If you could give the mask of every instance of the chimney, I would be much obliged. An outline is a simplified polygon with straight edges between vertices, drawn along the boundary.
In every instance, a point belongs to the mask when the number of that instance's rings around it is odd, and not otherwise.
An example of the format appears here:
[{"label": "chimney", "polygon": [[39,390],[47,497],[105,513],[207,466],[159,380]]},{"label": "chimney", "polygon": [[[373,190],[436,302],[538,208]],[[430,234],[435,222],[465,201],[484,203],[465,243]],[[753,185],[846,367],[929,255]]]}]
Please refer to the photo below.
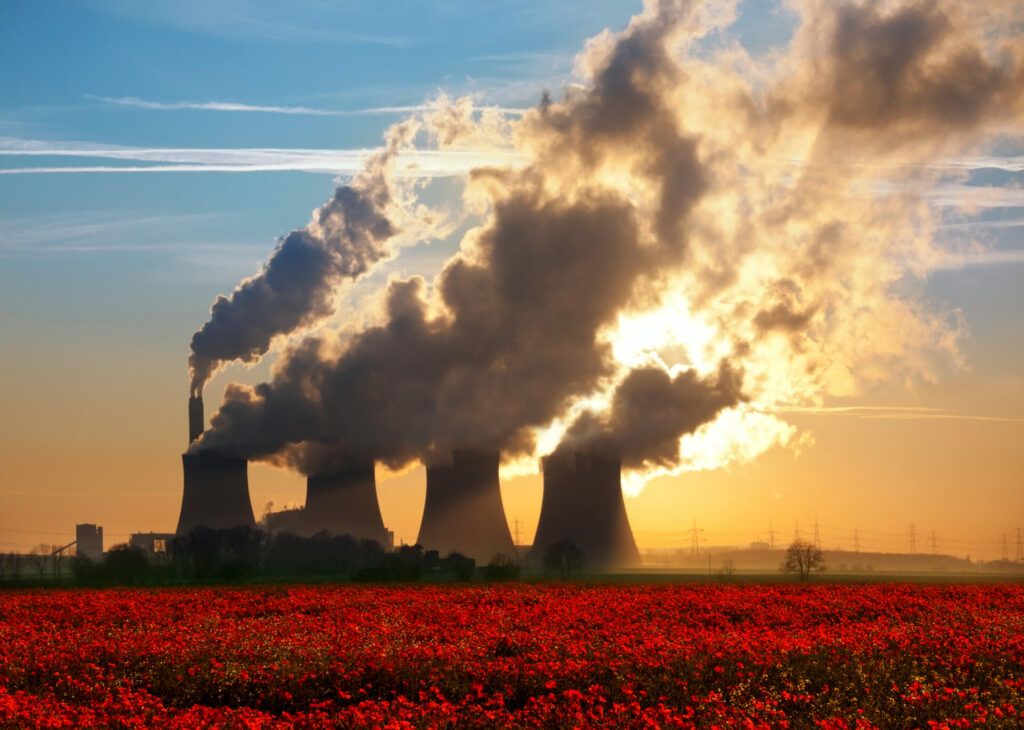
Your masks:
[{"label": "chimney", "polygon": [[309,535],[325,530],[337,535],[347,534],[358,539],[374,539],[387,549],[391,544],[380,511],[376,488],[373,459],[361,460],[352,460],[341,469],[329,474],[312,475],[308,477],[305,508],[302,514],[304,532]]},{"label": "chimney", "polygon": [[516,553],[502,504],[498,471],[500,459],[499,451],[473,450],[454,450],[451,463],[427,467],[427,486],[423,517],[417,542],[427,550],[437,550],[442,556],[452,552],[458,552],[481,563],[488,563],[497,553],[516,558]]},{"label": "chimney", "polygon": [[190,396],[189,401],[188,413],[189,417],[189,442],[190,444],[200,437],[204,430],[204,416],[202,395],[198,396]]},{"label": "chimney", "polygon": [[621,489],[621,464],[619,458],[590,452],[564,452],[552,453],[543,459],[544,484],[541,511],[534,543],[528,556],[528,562],[538,565],[543,563],[544,553],[552,544],[564,540],[572,541],[587,557],[588,567],[600,570],[614,570],[640,567],[641,563],[638,550],[628,521]]}]

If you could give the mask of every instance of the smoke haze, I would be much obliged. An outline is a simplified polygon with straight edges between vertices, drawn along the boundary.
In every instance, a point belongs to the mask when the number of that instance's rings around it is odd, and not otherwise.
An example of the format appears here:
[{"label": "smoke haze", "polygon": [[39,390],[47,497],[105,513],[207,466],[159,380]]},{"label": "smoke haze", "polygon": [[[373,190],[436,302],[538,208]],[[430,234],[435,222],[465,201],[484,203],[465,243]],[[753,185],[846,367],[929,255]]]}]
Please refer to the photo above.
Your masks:
[{"label": "smoke haze", "polygon": [[[798,438],[781,409],[851,395],[884,380],[930,378],[959,363],[962,326],[955,314],[927,306],[904,283],[927,274],[945,255],[932,238],[938,215],[922,195],[935,180],[934,159],[979,151],[997,135],[1019,129],[1024,111],[1022,40],[1005,34],[1007,5],[964,11],[956,3],[801,3],[802,22],[789,46],[766,63],[731,45],[698,53],[696,46],[733,21],[734,3],[653,2],[620,33],[605,32],[590,41],[576,62],[581,81],[511,123],[475,115],[468,100],[448,104],[422,121],[435,145],[481,147],[511,143],[526,162],[518,168],[482,167],[470,173],[464,200],[481,219],[431,284],[419,277],[389,282],[377,324],[345,337],[327,329],[285,349],[268,384],[227,386],[224,402],[198,447],[320,472],[356,454],[399,466],[417,459],[432,463],[455,447],[500,449],[510,457],[538,455],[559,447],[616,450],[626,466],[648,477],[689,468],[712,468]],[[261,357],[275,336],[305,328],[329,314],[337,286],[393,254],[386,150],[352,186],[341,188],[307,228],[286,236],[262,272],[214,304],[212,318],[193,338],[193,387],[201,386],[221,361]],[[693,457],[698,453],[723,455],[717,463]]]},{"label": "smoke haze", "polygon": [[237,360],[254,363],[267,352],[274,338],[310,326],[333,313],[337,287],[345,280],[353,280],[365,274],[377,263],[395,254],[389,243],[400,232],[394,221],[395,194],[392,176],[395,158],[417,131],[412,122],[398,125],[389,130],[387,147],[368,160],[364,170],[351,184],[339,186],[330,200],[314,212],[310,224],[283,237],[261,271],[238,286],[230,297],[219,296],[211,307],[211,318],[193,335],[189,359],[192,395],[200,395],[203,386],[222,364]]}]

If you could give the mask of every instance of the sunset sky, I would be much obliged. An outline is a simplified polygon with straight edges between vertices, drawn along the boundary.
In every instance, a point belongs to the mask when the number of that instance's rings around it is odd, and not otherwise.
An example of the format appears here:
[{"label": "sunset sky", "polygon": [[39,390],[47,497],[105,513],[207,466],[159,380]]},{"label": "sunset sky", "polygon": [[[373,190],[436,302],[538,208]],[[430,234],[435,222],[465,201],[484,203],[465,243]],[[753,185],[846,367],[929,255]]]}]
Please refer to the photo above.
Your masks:
[{"label": "sunset sky", "polygon": [[[637,2],[329,3],[320,0],[139,3],[117,0],[50,3],[7,0],[0,13],[0,551],[70,542],[77,521],[101,524],[108,547],[137,531],[173,532],[181,501],[191,338],[210,318],[211,303],[260,271],[282,237],[305,226],[338,186],[358,179],[390,126],[414,116],[420,130],[382,164],[402,233],[365,275],[332,284],[332,312],[275,337],[265,358],[216,371],[204,390],[208,423],[230,383],[286,382],[274,369],[284,349],[315,333],[328,351],[383,320],[389,284],[421,275],[428,284],[453,260],[478,261],[489,237],[503,241],[502,201],[531,200],[555,221],[574,205],[606,205],[611,190],[635,215],[646,263],[599,332],[613,372],[598,391],[574,392],[557,421],[532,430],[538,445],[505,465],[502,492],[509,523],[522,544],[532,540],[542,497],[535,459],[592,421],[614,432],[610,393],[631,368],[690,374],[723,400],[683,429],[682,449],[667,456],[645,443],[626,478],[626,508],[640,549],[690,545],[694,519],[706,544],[721,545],[811,535],[817,521],[824,547],[852,549],[855,529],[865,550],[907,551],[912,524],[918,548],[962,556],[998,558],[1004,533],[1012,560],[1024,512],[1024,15],[1012,2],[983,2],[970,18],[957,16],[956,3],[874,5],[759,1],[711,4],[680,19]],[[406,468],[377,469],[384,523],[404,542],[414,542],[424,499],[424,469],[413,459]],[[643,89],[662,106],[651,112],[619,100],[606,72],[615,59],[665,46],[674,60],[653,67]],[[305,478],[293,470],[252,462],[248,473],[254,513],[303,502]],[[617,138],[610,111],[654,120]],[[730,393],[720,366],[742,373],[742,392]],[[238,443],[239,424],[225,419],[223,443]],[[429,443],[440,450],[459,433],[454,426]],[[429,316],[446,316],[430,286]],[[662,266],[646,254],[661,244],[668,250]],[[502,390],[496,412],[519,397]],[[466,182],[477,166],[496,173]]]}]

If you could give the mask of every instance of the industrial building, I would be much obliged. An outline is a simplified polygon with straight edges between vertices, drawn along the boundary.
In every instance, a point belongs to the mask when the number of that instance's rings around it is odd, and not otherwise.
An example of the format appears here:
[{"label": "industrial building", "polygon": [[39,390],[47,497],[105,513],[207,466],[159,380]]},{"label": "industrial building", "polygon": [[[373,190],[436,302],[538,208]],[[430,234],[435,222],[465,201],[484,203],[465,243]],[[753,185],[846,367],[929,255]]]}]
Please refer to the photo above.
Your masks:
[{"label": "industrial building", "polygon": [[148,532],[144,533],[134,533],[129,536],[129,544],[131,547],[141,549],[151,556],[166,553],[176,534],[170,533],[163,533]]},{"label": "industrial building", "polygon": [[[617,457],[588,452],[559,451],[543,459],[544,493],[535,541],[526,561],[540,566],[546,550],[556,542],[569,540],[582,551],[591,570],[639,568],[640,556],[627,517],[621,489],[621,463]],[[502,502],[499,478],[500,453],[496,450],[455,449],[449,462],[427,465],[426,495],[417,543],[444,556],[456,551],[483,564],[500,555],[514,559],[517,555]],[[267,516],[267,529],[309,536],[322,532],[375,540],[389,550],[393,545],[393,535],[384,525],[377,496],[373,459],[349,457],[341,468],[307,477],[305,507]],[[184,489],[176,535],[185,534],[200,524],[216,529],[255,524],[249,493],[246,460],[194,447],[183,455]],[[189,398],[189,436],[193,444],[202,435],[204,422],[202,396]]]},{"label": "industrial building", "polygon": [[103,527],[90,523],[76,524],[76,538],[75,542],[76,550],[76,555],[83,556],[95,561],[102,559],[103,553]]}]

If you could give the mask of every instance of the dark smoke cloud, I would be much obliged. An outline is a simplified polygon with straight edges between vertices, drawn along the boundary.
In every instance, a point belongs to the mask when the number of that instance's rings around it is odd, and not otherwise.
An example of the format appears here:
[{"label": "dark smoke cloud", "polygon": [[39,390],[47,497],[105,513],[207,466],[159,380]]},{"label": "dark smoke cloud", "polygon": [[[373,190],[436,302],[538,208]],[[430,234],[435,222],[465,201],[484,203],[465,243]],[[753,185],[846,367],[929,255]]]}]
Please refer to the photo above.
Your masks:
[{"label": "dark smoke cloud", "polygon": [[715,377],[701,378],[693,369],[680,372],[674,377],[658,366],[633,369],[616,388],[610,407],[604,414],[588,410],[581,414],[567,431],[558,449],[607,453],[620,457],[623,467],[639,469],[652,466],[675,467],[679,460],[679,440],[705,423],[712,421],[721,410],[737,405],[742,400],[741,377],[724,361]]},{"label": "dark smoke cloud", "polygon": [[282,450],[306,470],[320,467],[305,462],[304,449],[293,445],[308,440],[335,444],[340,451],[365,453],[395,465],[460,446],[529,451],[533,446],[527,427],[544,425],[559,415],[572,397],[590,391],[613,372],[609,346],[596,336],[628,300],[644,264],[630,203],[605,191],[594,191],[571,204],[545,199],[529,176],[504,182],[515,191],[495,203],[493,223],[481,232],[472,257],[458,257],[447,265],[435,285],[444,313],[431,318],[422,278],[393,282],[387,294],[387,323],[357,335],[338,359],[325,362],[322,342],[314,338],[289,353],[273,381],[254,390],[232,387],[203,444],[253,458]]},{"label": "dark smoke cloud", "polygon": [[800,306],[800,288],[792,279],[781,279],[767,295],[770,299],[760,311],[753,317],[753,324],[762,333],[777,331],[788,333],[800,333],[806,331],[818,309],[816,305]]},{"label": "dark smoke cloud", "polygon": [[363,173],[350,185],[338,186],[331,200],[315,211],[310,225],[284,236],[259,274],[242,282],[229,297],[218,296],[211,308],[211,318],[193,335],[189,360],[192,393],[197,396],[221,364],[237,360],[254,363],[267,352],[274,338],[311,325],[333,313],[334,294],[341,281],[362,277],[375,264],[393,255],[389,242],[400,231],[389,217],[388,208],[394,198],[390,176],[393,160],[399,149],[414,130],[411,125],[401,125],[391,130],[388,147],[369,161]]},{"label": "dark smoke cloud", "polygon": [[[376,458],[396,467],[418,458],[430,463],[454,447],[501,449],[510,455],[535,452],[534,429],[545,427],[614,385],[608,409],[582,414],[571,427],[562,446],[615,450],[629,467],[661,469],[678,465],[680,436],[724,423],[723,412],[755,399],[759,410],[736,441],[755,446],[725,452],[757,455],[796,430],[765,411],[773,406],[857,393],[858,377],[891,377],[895,366],[924,372],[924,352],[956,352],[956,332],[898,289],[908,265],[926,266],[933,253],[928,210],[911,195],[876,196],[871,192],[898,152],[921,168],[939,152],[957,152],[1022,117],[1021,43],[1010,38],[994,53],[985,33],[954,3],[812,3],[792,45],[768,74],[746,77],[727,62],[684,57],[679,49],[714,26],[694,2],[651,2],[623,33],[595,38],[580,62],[588,81],[556,102],[548,97],[511,127],[522,169],[477,169],[469,178],[469,200],[485,203],[484,217],[431,285],[418,277],[389,283],[380,322],[339,343],[329,332],[310,337],[283,352],[270,383],[231,386],[198,447],[295,466],[308,473],[328,470],[346,458]],[[387,178],[350,187],[329,237],[293,234],[280,279],[261,273],[221,306],[225,330],[210,340],[236,343],[205,356],[199,383],[221,359],[258,357],[272,337],[324,316],[335,286],[388,253]],[[666,313],[713,331],[681,360],[693,368],[636,366],[652,358],[620,358],[608,338],[621,317],[680,301],[684,304]],[[433,118],[435,140],[440,144],[490,143],[504,131],[477,125],[467,103]],[[230,317],[234,298],[249,315]],[[340,241],[340,252],[319,239]]]},{"label": "dark smoke cloud", "polygon": [[695,2],[668,2],[656,4],[652,16],[634,24],[615,43],[594,73],[592,85],[586,92],[564,104],[554,104],[546,97],[542,102],[539,116],[527,117],[525,137],[535,137],[534,146],[555,165],[561,162],[582,169],[582,175],[609,162],[618,163],[624,159],[636,175],[655,187],[654,231],[658,244],[676,251],[686,243],[682,225],[688,212],[706,188],[705,174],[696,156],[697,138],[681,132],[669,91],[684,83],[685,77],[672,51],[672,40],[692,12]]},{"label": "dark smoke cloud", "polygon": [[[438,276],[431,300],[421,279],[393,282],[388,292],[386,322],[356,335],[337,359],[324,359],[325,343],[315,339],[287,353],[272,382],[253,389],[232,386],[202,445],[246,457],[284,460],[306,471],[322,469],[326,443],[338,453],[364,453],[394,465],[445,454],[452,447],[499,448],[509,453],[530,453],[535,447],[530,429],[547,425],[575,399],[593,391],[617,372],[609,344],[599,336],[638,297],[648,303],[656,295],[655,282],[669,250],[680,256],[685,242],[682,222],[705,188],[693,141],[677,130],[659,89],[673,83],[677,68],[668,55],[664,17],[636,23],[599,69],[593,90],[558,104],[548,103],[528,118],[529,134],[554,154],[540,156],[523,171],[477,170],[470,183],[490,194],[491,217]],[[596,169],[625,158],[650,187],[655,210],[653,232],[640,225],[637,203],[612,187],[565,172],[574,168]]]},{"label": "dark smoke cloud", "polygon": [[977,5],[923,0],[892,8],[882,3],[837,3],[827,11],[813,16],[803,27],[800,40],[807,52],[803,69],[814,78],[800,77],[795,84],[785,88],[775,101],[790,112],[823,110],[830,127],[873,134],[873,143],[904,144],[914,136],[931,137],[973,130],[980,125],[1021,114],[1024,85],[1020,37],[998,49],[997,53],[987,52],[985,34],[974,25],[972,14],[984,15],[985,1]]}]

